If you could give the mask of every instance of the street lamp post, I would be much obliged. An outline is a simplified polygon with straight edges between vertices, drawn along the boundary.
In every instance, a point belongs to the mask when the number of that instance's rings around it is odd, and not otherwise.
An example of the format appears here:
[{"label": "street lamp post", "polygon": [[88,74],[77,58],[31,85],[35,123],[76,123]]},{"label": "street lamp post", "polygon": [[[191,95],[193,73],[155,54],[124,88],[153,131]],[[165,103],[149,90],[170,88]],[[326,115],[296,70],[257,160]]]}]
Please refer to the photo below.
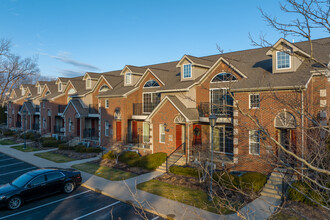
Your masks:
[{"label": "street lamp post", "polygon": [[22,148],[26,149],[26,110],[23,111],[24,126],[24,147]]},{"label": "street lamp post", "polygon": [[212,193],[213,195],[212,188],[213,172],[213,165],[214,167],[213,162],[213,133],[217,118],[216,115],[213,114],[209,116],[209,121],[211,128],[211,164],[210,181],[210,193],[209,200],[212,201],[213,199]]}]

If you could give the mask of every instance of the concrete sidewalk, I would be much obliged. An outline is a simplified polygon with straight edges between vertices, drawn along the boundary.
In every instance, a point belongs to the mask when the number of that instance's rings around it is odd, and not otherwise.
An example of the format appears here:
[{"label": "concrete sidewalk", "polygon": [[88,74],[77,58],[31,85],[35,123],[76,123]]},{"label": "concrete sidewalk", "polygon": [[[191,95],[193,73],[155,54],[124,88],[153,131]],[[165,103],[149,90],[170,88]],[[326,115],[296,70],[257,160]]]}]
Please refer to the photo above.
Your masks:
[{"label": "concrete sidewalk", "polygon": [[[81,171],[83,180],[83,186],[127,203],[133,203],[138,207],[140,207],[148,211],[164,217],[168,216],[177,219],[240,219],[237,214],[227,215],[220,215],[196,208],[179,202],[162,197],[140,190],[136,189],[137,184],[148,181],[162,174],[163,173],[157,171],[145,174],[122,181],[112,181],[87,173]],[[98,159],[99,158],[92,158],[64,163],[56,163],[33,155],[43,151],[25,153],[11,148],[12,145],[0,145],[0,152],[24,161],[38,167],[51,167],[70,168],[72,165],[87,162]],[[240,210],[242,214],[247,214],[250,218],[248,219],[266,219],[273,213],[275,209],[274,205],[278,206],[280,201],[274,201],[270,198],[261,196]]]}]

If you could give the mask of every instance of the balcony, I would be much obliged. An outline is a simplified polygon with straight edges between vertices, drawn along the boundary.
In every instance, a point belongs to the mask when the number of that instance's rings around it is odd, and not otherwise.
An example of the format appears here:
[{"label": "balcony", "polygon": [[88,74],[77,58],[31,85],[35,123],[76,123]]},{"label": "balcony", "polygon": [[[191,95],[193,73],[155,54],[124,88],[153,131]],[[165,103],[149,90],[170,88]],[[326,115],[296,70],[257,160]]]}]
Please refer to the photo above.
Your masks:
[{"label": "balcony", "polygon": [[99,113],[98,108],[98,104],[89,104],[88,113],[91,114],[98,114]]},{"label": "balcony", "polygon": [[97,140],[99,139],[99,135],[98,130],[97,130],[94,128],[85,128],[83,131],[83,138],[93,140]]},{"label": "balcony", "polygon": [[66,107],[66,105],[58,105],[58,112],[59,114],[63,113]]},{"label": "balcony", "polygon": [[157,107],[160,102],[152,102],[148,103],[133,103],[133,119],[144,119]]},{"label": "balcony", "polygon": [[233,116],[233,107],[229,105],[226,105],[212,104],[208,102],[201,102],[198,107],[199,116],[201,121],[206,122],[208,122],[208,117],[212,114],[216,115],[218,118],[217,117],[217,122],[231,123],[231,119]]}]

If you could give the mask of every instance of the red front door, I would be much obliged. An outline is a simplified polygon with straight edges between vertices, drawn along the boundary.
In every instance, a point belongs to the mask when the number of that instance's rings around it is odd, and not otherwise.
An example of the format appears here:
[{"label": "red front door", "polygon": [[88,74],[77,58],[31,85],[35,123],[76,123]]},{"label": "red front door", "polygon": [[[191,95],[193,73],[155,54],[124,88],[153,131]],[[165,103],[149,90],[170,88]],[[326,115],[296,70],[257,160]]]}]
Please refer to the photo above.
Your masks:
[{"label": "red front door", "polygon": [[138,136],[137,124],[137,121],[132,121],[132,136],[133,142],[138,140],[136,140]]},{"label": "red front door", "polygon": [[181,125],[176,125],[176,148],[177,148],[181,147],[182,143],[182,130]]},{"label": "red front door", "polygon": [[121,121],[117,121],[116,124],[116,139],[117,141],[121,141]]}]

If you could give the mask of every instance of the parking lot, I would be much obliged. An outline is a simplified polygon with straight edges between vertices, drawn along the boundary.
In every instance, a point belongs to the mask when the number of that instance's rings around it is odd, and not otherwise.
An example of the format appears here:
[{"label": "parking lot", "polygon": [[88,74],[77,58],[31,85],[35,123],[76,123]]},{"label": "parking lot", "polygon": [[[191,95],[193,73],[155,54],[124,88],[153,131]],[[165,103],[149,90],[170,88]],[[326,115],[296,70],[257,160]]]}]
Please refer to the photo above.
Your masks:
[{"label": "parking lot", "polygon": [[[27,203],[17,210],[12,211],[5,209],[7,208],[0,209],[0,220],[5,219],[22,219],[26,220],[51,219],[76,219],[74,220],[83,219],[144,219],[140,216],[141,210],[135,210],[132,206],[96,192],[90,190],[83,187],[80,187],[69,195],[60,193]],[[32,165],[1,153],[0,154],[0,185],[10,182],[21,174],[37,168]],[[153,220],[158,219],[163,219],[151,213],[146,213],[146,217]]]}]

